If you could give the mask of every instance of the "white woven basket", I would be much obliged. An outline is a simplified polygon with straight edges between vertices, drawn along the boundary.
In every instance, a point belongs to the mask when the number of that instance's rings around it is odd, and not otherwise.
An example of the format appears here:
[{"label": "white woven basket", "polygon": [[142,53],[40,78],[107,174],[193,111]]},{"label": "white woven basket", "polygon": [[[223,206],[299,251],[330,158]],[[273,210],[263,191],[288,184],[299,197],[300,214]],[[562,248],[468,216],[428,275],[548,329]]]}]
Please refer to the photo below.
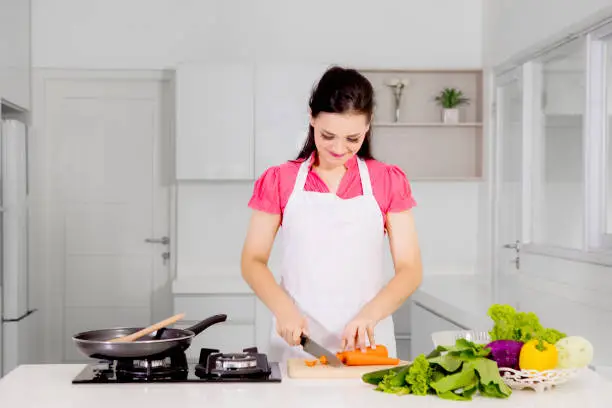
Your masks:
[{"label": "white woven basket", "polygon": [[511,368],[500,368],[500,374],[507,385],[513,389],[532,389],[538,392],[546,391],[551,389],[555,386],[562,384],[566,382],[573,377],[577,375],[580,369],[557,369],[544,371],[526,370],[515,370]]},{"label": "white woven basket", "polygon": [[[562,384],[566,382],[577,375],[583,369],[557,369],[544,371],[526,370],[516,370],[509,368],[500,368],[500,374],[505,383],[511,388],[516,390],[525,389],[531,389],[537,392],[547,391],[558,385]],[[488,332],[484,331],[465,330],[463,331],[440,331],[432,334],[433,347],[454,345],[457,339],[466,339],[478,344],[487,344],[491,341]]]}]

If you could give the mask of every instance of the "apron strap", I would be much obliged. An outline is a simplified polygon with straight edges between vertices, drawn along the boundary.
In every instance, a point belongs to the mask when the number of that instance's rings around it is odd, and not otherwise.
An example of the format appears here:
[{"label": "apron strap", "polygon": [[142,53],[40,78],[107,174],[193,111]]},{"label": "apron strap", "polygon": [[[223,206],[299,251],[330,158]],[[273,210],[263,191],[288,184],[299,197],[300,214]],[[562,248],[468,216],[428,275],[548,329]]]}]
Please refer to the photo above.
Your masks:
[{"label": "apron strap", "polygon": [[299,169],[296,179],[294,187],[294,191],[303,191],[307,178],[309,172],[310,164],[311,159],[309,158],[302,162],[302,163]]},{"label": "apron strap", "polygon": [[363,195],[373,195],[370,177],[368,169],[366,164],[364,160],[358,157],[358,166],[362,185]]}]

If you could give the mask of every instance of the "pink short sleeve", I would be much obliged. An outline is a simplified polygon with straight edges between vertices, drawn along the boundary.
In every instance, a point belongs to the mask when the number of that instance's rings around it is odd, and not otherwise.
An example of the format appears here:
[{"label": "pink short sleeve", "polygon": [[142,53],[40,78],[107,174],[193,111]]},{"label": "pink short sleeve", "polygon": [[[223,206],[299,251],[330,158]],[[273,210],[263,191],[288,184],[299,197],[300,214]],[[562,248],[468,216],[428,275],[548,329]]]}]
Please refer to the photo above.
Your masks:
[{"label": "pink short sleeve", "polygon": [[388,168],[389,204],[386,212],[401,212],[412,208],[416,206],[416,202],[413,198],[411,188],[406,175],[399,167],[391,165]]},{"label": "pink short sleeve", "polygon": [[265,171],[255,183],[252,196],[248,204],[249,207],[253,209],[273,214],[281,214],[280,193],[280,176],[278,167],[271,167]]}]

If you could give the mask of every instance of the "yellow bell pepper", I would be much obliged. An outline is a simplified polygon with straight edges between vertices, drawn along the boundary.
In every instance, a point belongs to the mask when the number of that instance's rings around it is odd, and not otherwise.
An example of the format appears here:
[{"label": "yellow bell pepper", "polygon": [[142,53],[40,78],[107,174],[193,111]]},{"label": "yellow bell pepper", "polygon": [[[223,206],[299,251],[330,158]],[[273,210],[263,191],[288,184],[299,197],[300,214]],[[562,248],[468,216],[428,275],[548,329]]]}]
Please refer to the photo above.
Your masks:
[{"label": "yellow bell pepper", "polygon": [[519,357],[519,366],[521,370],[531,370],[542,371],[554,369],[557,367],[558,361],[558,351],[555,345],[547,343],[548,342],[533,339],[525,343],[521,349]]}]

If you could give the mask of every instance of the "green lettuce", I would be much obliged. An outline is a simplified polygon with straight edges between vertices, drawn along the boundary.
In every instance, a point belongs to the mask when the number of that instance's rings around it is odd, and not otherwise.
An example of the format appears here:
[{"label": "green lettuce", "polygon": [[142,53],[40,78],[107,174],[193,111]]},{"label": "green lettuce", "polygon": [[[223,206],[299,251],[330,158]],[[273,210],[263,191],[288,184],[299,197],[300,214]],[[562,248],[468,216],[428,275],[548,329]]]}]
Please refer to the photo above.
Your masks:
[{"label": "green lettuce", "polygon": [[[394,371],[388,371],[382,378],[375,389],[382,392],[399,395],[413,394],[421,396],[432,394],[444,399],[463,401],[469,401],[478,392],[485,397],[506,398],[511,395],[511,389],[505,384],[500,376],[496,363],[488,358],[490,350],[483,345],[473,343],[465,339],[458,339],[453,346],[439,347],[427,356],[420,354],[411,364]],[[364,381],[371,383],[373,377],[365,375]]]},{"label": "green lettuce", "polygon": [[409,369],[405,379],[410,388],[412,394],[423,396],[427,395],[432,375],[432,370],[429,362],[424,355],[420,355],[415,360]]},{"label": "green lettuce", "polygon": [[566,334],[555,329],[543,327],[539,320],[538,316],[532,312],[519,312],[511,306],[506,304],[493,304],[489,309],[487,313],[494,323],[493,327],[489,333],[491,341],[500,340],[512,340],[519,341],[524,343],[534,339],[554,344],[562,338],[566,337]]}]

